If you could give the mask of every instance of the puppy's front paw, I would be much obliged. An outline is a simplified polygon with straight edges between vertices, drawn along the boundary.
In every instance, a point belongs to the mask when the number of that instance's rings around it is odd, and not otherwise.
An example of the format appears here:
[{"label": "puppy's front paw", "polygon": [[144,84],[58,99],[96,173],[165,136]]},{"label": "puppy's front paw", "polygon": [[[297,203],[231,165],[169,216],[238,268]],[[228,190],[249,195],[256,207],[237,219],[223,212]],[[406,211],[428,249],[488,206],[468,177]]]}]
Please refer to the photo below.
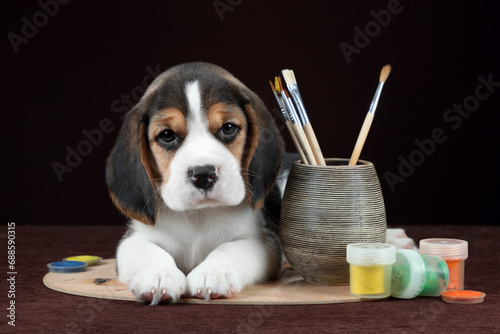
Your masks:
[{"label": "puppy's front paw", "polygon": [[387,235],[386,242],[393,245],[398,249],[411,249],[416,250],[418,249],[416,245],[415,244],[414,240],[408,237],[405,232],[404,229],[398,228],[391,228],[387,229]]},{"label": "puppy's front paw", "polygon": [[228,298],[233,296],[233,294],[240,292],[243,287],[241,276],[237,269],[234,268],[229,265],[212,265],[209,263],[204,262],[187,275],[188,288],[191,295],[197,298],[208,300],[224,297]]},{"label": "puppy's front paw", "polygon": [[129,283],[129,287],[139,301],[150,303],[152,306],[162,302],[170,302],[174,303],[178,301],[182,295],[184,295],[187,289],[186,275],[174,266],[160,266],[159,265],[142,268],[134,275],[132,277]]}]

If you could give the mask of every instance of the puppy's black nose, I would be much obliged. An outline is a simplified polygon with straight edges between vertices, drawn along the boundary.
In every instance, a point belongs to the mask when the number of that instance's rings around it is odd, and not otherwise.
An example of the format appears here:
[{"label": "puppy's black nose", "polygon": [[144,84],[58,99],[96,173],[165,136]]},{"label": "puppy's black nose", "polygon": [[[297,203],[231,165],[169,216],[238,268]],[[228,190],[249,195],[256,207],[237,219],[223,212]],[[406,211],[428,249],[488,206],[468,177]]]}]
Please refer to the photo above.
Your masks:
[{"label": "puppy's black nose", "polygon": [[205,190],[211,189],[217,180],[216,168],[212,165],[204,165],[202,166],[194,166],[188,170],[188,178],[191,183],[196,187]]}]

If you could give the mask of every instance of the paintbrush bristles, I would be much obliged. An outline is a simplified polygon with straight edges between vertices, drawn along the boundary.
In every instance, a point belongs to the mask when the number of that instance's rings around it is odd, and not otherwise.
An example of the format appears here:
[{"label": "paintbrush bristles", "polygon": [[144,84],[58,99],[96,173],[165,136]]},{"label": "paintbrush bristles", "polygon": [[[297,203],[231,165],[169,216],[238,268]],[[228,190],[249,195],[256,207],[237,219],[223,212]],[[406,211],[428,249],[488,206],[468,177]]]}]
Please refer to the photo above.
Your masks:
[{"label": "paintbrush bristles", "polygon": [[297,81],[294,74],[293,70],[289,70],[289,73],[288,71],[291,81],[291,83],[296,84],[297,84]]},{"label": "paintbrush bristles", "polygon": [[281,90],[279,90],[280,92],[283,91],[286,93],[286,91],[284,91],[281,79],[281,77],[277,77],[278,81],[279,89]]},{"label": "paintbrush bristles", "polygon": [[275,87],[272,83],[270,79],[269,81],[270,85],[273,92],[277,92],[277,90],[275,90]]},{"label": "paintbrush bristles", "polygon": [[379,79],[379,82],[385,82],[387,79],[390,73],[392,68],[390,64],[387,64],[382,68]]},{"label": "paintbrush bristles", "polygon": [[284,69],[286,70],[282,70],[282,74],[284,78],[286,83],[289,84],[297,84],[294,74],[292,70]]},{"label": "paintbrush bristles", "polygon": [[275,87],[276,92],[280,93],[281,91],[279,84],[278,79],[279,78],[275,77],[274,87]]}]

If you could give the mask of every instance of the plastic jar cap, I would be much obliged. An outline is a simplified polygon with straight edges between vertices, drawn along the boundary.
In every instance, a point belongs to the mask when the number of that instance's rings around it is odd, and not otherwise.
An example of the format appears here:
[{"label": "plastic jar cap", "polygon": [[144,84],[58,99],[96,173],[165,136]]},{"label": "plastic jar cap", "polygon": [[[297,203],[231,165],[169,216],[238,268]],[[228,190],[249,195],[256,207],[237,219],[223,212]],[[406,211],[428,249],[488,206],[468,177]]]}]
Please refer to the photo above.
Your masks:
[{"label": "plastic jar cap", "polygon": [[441,292],[442,300],[449,303],[472,304],[478,303],[482,303],[486,294],[482,292],[478,291],[464,290],[449,290]]},{"label": "plastic jar cap", "polygon": [[353,244],[347,244],[346,261],[351,264],[366,266],[375,265],[386,265],[393,264],[396,260],[396,249],[394,245],[387,244],[381,243],[355,243]]},{"label": "plastic jar cap", "polygon": [[468,256],[468,245],[467,241],[456,239],[435,238],[431,239],[424,239],[420,241],[419,245],[421,254],[438,256],[447,259],[466,259]]},{"label": "plastic jar cap", "polygon": [[401,298],[408,299],[416,297],[420,294],[424,287],[426,279],[426,270],[425,263],[422,257],[418,252],[411,250],[400,249],[396,251],[396,261],[392,267],[392,278],[391,295],[397,298]]}]

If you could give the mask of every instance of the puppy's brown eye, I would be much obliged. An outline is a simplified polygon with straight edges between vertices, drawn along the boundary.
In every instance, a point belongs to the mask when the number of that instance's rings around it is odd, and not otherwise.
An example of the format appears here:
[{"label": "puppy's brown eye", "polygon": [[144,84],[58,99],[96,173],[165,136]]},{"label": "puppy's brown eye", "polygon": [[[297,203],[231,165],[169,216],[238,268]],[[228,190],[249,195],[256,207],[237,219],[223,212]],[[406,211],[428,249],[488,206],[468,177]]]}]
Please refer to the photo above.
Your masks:
[{"label": "puppy's brown eye", "polygon": [[224,135],[231,135],[235,133],[238,129],[235,124],[230,123],[226,123],[222,126],[221,131],[222,131]]},{"label": "puppy's brown eye", "polygon": [[229,122],[226,122],[220,129],[218,133],[218,135],[219,139],[225,143],[229,143],[233,141],[237,136],[240,130],[240,128],[234,124]]},{"label": "puppy's brown eye", "polygon": [[167,149],[173,149],[177,147],[179,143],[179,138],[175,132],[170,129],[166,129],[156,137],[156,141],[162,146]]}]

